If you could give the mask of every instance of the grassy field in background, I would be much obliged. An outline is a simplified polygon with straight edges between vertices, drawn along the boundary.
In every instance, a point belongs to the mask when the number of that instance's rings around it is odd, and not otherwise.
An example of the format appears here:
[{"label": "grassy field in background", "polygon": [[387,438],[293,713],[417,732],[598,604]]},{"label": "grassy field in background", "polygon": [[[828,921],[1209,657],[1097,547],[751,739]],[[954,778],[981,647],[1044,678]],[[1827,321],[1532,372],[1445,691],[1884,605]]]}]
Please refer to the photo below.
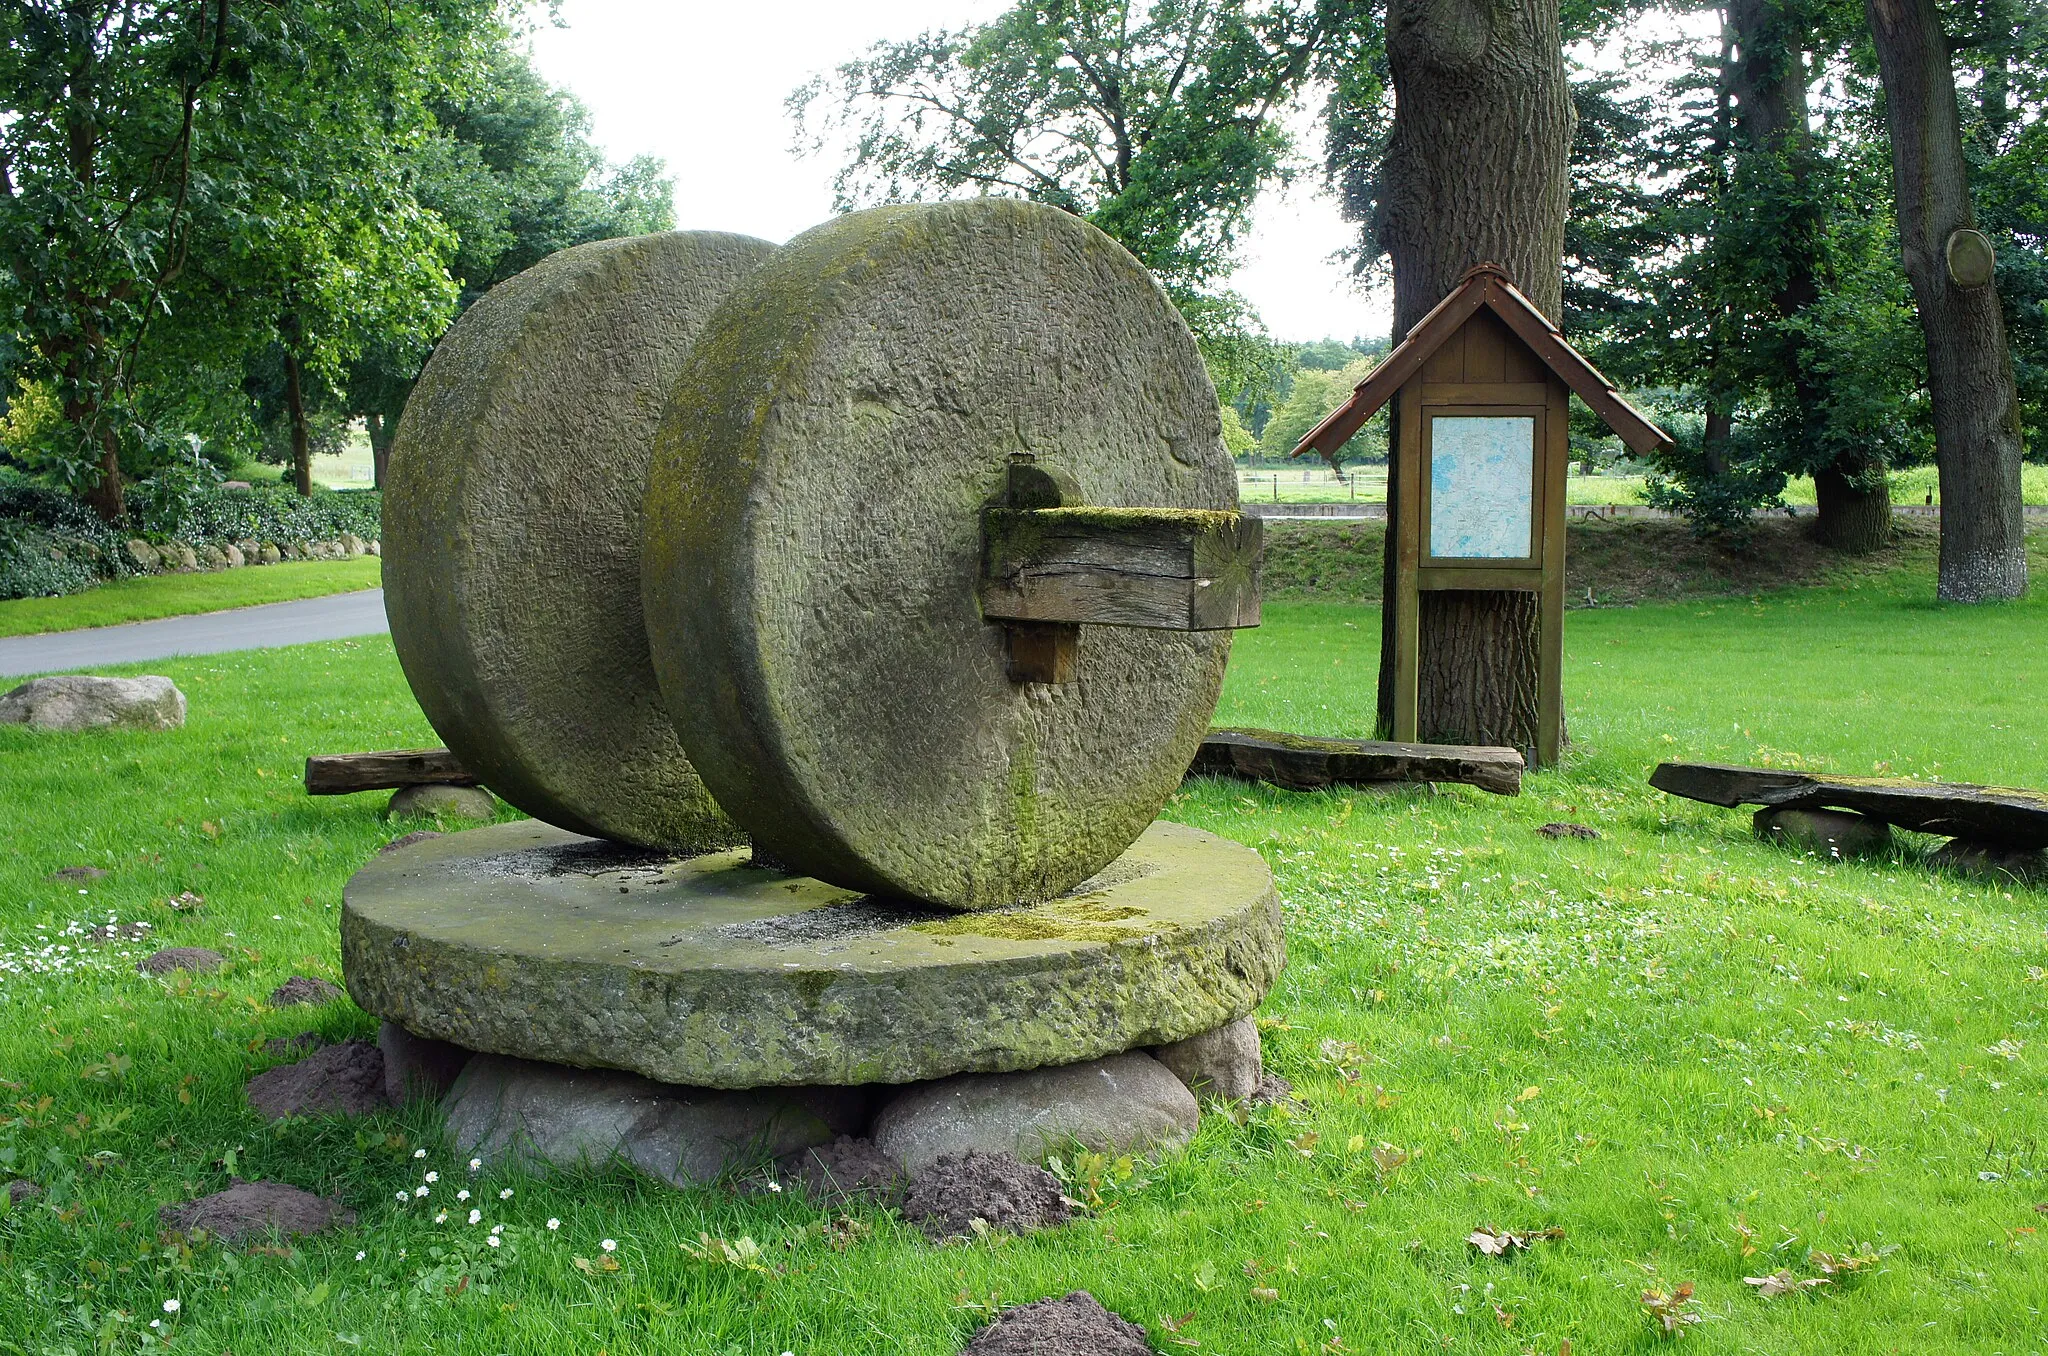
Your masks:
[{"label": "grassy field in background", "polygon": [[[1284,466],[1239,467],[1241,498],[1273,503],[1277,476],[1278,502],[1384,502],[1386,495],[1386,470],[1384,466],[1360,466],[1351,473],[1356,486],[1333,475],[1325,465],[1303,461]],[[1630,505],[1644,503],[1644,478],[1641,474],[1572,475],[1567,479],[1567,502],[1574,505]],[[1936,468],[1930,465],[1892,472],[1890,479],[1894,505],[1922,505],[1932,493],[1936,504],[1940,503]],[[2048,505],[2048,465],[2027,465],[2022,468],[2023,501],[2030,505]],[[1811,477],[1796,477],[1789,482],[1781,498],[1789,505],[1810,506],[1816,502]]]},{"label": "grassy field in background", "polygon": [[[1068,1187],[1098,1207],[1056,1232],[936,1249],[886,1213],[855,1209],[846,1224],[798,1199],[658,1188],[624,1174],[470,1177],[440,1146],[432,1111],[263,1124],[240,1093],[273,1035],[367,1035],[375,1024],[349,1004],[271,1011],[263,997],[292,972],[339,977],[335,931],[342,881],[401,826],[378,821],[379,795],[307,799],[296,781],[305,754],[432,742],[383,638],[159,663],[191,697],[190,725],[175,734],[0,735],[0,1079],[0,1174],[38,1178],[51,1193],[0,1220],[0,1352],[184,1349],[195,1352],[760,1353],[951,1355],[993,1307],[1082,1287],[1145,1326],[1160,1352],[1599,1354],[1668,1348],[1641,1296],[1693,1286],[1684,1349],[1709,1354],[2048,1351],[2048,1165],[2041,1148],[2048,1051],[2048,897],[1929,874],[1913,841],[1887,861],[1836,865],[1757,845],[1742,814],[1661,797],[1643,779],[1666,756],[2048,786],[2048,600],[1971,610],[1933,605],[1930,574],[1899,568],[1831,587],[1577,613],[1567,623],[1569,760],[1510,800],[1473,791],[1293,794],[1217,780],[1188,783],[1166,814],[1253,845],[1272,866],[1287,910],[1291,965],[1264,1009],[1269,1064],[1295,1082],[1307,1108],[1209,1116],[1192,1146],[1155,1164],[1090,1164]],[[1356,603],[1279,601],[1238,641],[1218,722],[1361,735],[1370,725],[1378,613]],[[343,1197],[361,1216],[354,1230],[273,1250],[186,1249],[156,1234],[156,1206],[222,1188],[234,1176],[274,1178]],[[211,945],[231,958],[216,975],[167,983],[135,975],[136,944],[56,950],[63,929],[115,919],[153,922],[161,944]],[[1463,1241],[1478,1226],[1563,1232],[1512,1259],[1482,1257]],[[1867,1258],[1829,1285],[1767,1300],[1744,1277],[1821,1278],[1827,1257]],[[475,1192],[481,1223],[431,1223],[456,1186]],[[1601,841],[1545,840],[1533,830],[1551,819],[1594,825]],[[699,1236],[759,1243],[757,1262],[730,1264]],[[48,874],[77,863],[111,870],[85,892]],[[429,1169],[442,1175],[429,1201],[409,1195]],[[185,891],[205,896],[198,913],[166,907]]]},{"label": "grassy field in background", "polygon": [[381,581],[381,559],[367,556],[335,561],[296,561],[213,572],[129,577],[74,595],[0,601],[0,636],[30,635],[217,611],[257,604],[309,598],[378,587]]}]

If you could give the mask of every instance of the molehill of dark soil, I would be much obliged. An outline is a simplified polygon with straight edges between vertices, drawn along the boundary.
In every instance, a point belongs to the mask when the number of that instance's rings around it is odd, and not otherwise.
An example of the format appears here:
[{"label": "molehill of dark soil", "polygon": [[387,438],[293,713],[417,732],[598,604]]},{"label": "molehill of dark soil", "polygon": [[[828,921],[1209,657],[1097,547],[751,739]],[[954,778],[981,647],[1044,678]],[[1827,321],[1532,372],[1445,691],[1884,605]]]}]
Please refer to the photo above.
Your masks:
[{"label": "molehill of dark soil", "polygon": [[273,1057],[300,1055],[323,1048],[329,1043],[317,1032],[307,1031],[291,1037],[272,1037],[263,1042],[263,1053]]},{"label": "molehill of dark soil", "polygon": [[1154,1356],[1142,1328],[1105,1308],[1089,1292],[1076,1290],[1062,1297],[1041,1300],[1014,1308],[974,1335],[959,1356]]},{"label": "molehill of dark soil", "polygon": [[777,1164],[781,1176],[798,1184],[815,1203],[830,1206],[858,1200],[884,1206],[894,1205],[900,1200],[907,1185],[900,1164],[873,1144],[872,1140],[842,1135],[830,1144],[814,1147],[780,1159]]},{"label": "molehill of dark soil", "polygon": [[138,965],[143,974],[161,975],[181,970],[206,973],[219,969],[225,958],[219,953],[206,948],[192,947],[173,947],[160,950],[145,958]]},{"label": "molehill of dark soil", "polygon": [[261,1238],[274,1231],[280,1235],[311,1235],[332,1227],[347,1227],[355,1222],[355,1213],[333,1200],[279,1182],[239,1182],[222,1192],[180,1204],[160,1207],[159,1218],[165,1228],[187,1233],[202,1229],[231,1243]]},{"label": "molehill of dark soil", "polygon": [[275,1008],[303,1004],[324,1004],[342,997],[344,991],[338,986],[324,979],[293,974],[269,996],[269,1004]]},{"label": "molehill of dark soil", "polygon": [[6,1184],[5,1190],[10,1205],[17,1205],[24,1201],[40,1197],[44,1190],[36,1183],[27,1179],[14,1179]]},{"label": "molehill of dark soil", "polygon": [[61,881],[90,881],[104,878],[108,874],[107,870],[91,866],[75,866],[58,869],[48,879]]},{"label": "molehill of dark soil", "polygon": [[1259,1084],[1250,1099],[1255,1104],[1267,1105],[1288,1104],[1298,1106],[1305,1105],[1294,1096],[1292,1082],[1277,1074],[1267,1072],[1262,1074]]},{"label": "molehill of dark soil", "polygon": [[384,1087],[384,1059],[376,1044],[367,1041],[353,1040],[320,1049],[294,1064],[280,1066],[256,1075],[246,1086],[245,1093],[252,1107],[269,1120],[286,1116],[325,1114],[362,1115],[391,1106]]},{"label": "molehill of dark soil", "polygon": [[90,941],[105,943],[140,940],[151,935],[153,930],[150,924],[143,922],[132,922],[102,925],[90,929],[86,935]]},{"label": "molehill of dark soil", "polygon": [[914,1178],[905,1197],[902,1215],[934,1240],[973,1234],[972,1220],[979,1218],[992,1230],[1021,1233],[1066,1223],[1071,1214],[1057,1178],[1043,1168],[1007,1156],[973,1152],[942,1157]]}]

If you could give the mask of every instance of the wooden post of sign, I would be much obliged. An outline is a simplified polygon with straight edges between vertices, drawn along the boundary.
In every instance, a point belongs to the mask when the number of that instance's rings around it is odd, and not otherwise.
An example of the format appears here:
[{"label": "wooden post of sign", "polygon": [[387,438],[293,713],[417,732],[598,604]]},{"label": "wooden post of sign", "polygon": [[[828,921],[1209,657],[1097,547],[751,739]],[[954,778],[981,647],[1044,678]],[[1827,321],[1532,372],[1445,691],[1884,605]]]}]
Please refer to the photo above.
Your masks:
[{"label": "wooden post of sign", "polygon": [[1393,400],[1398,427],[1389,491],[1395,537],[1385,605],[1393,608],[1393,711],[1384,714],[1395,740],[1441,739],[1466,744],[1507,742],[1494,731],[1420,729],[1424,593],[1448,590],[1507,590],[1533,593],[1537,599],[1537,719],[1533,737],[1524,746],[1535,766],[1552,766],[1560,757],[1564,727],[1561,688],[1569,399],[1575,392],[1639,454],[1670,444],[1669,436],[1637,412],[1516,288],[1496,264],[1476,266],[1358,387],[1351,398],[1304,436],[1293,452],[1335,454],[1373,412]]}]

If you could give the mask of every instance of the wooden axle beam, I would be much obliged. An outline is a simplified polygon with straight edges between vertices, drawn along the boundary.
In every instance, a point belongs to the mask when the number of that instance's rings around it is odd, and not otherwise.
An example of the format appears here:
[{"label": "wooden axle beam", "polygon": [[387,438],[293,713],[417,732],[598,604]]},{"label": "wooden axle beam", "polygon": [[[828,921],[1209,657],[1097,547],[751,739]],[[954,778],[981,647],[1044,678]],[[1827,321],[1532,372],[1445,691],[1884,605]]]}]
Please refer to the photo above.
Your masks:
[{"label": "wooden axle beam", "polygon": [[417,785],[478,786],[480,779],[463,767],[448,748],[385,751],[308,757],[304,777],[307,793],[314,795],[337,795],[363,791],[395,789]]},{"label": "wooden axle beam", "polygon": [[1189,631],[1256,627],[1260,618],[1258,579],[1262,520],[1231,511],[1082,507],[1034,508],[991,507],[984,510],[984,558],[980,592],[983,615],[989,621],[1105,625]]},{"label": "wooden axle beam", "polygon": [[1260,781],[1291,790],[1311,791],[1334,786],[1363,786],[1444,782],[1468,784],[1499,795],[1519,795],[1525,764],[1520,752],[1504,747],[1459,746],[1320,738],[1255,729],[1212,729],[1202,742],[1188,775],[1213,775]]}]

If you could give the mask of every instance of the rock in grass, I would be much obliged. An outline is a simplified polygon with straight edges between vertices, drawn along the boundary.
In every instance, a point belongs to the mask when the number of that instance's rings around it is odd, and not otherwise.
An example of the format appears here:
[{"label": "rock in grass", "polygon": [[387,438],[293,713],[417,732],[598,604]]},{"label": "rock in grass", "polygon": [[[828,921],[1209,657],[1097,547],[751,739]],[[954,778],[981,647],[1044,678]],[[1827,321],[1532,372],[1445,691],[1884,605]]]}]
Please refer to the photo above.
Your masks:
[{"label": "rock in grass", "polygon": [[934,1240],[974,1236],[976,1220],[996,1232],[1023,1233],[1067,1223],[1071,1211],[1056,1177],[1045,1169],[1006,1154],[972,1153],[943,1156],[916,1175],[904,1199],[903,1216]]},{"label": "rock in grass", "polygon": [[1201,1112],[1192,1092],[1158,1060],[1138,1051],[1085,1063],[1009,1073],[959,1075],[912,1087],[897,1095],[876,1118],[872,1135],[878,1147],[903,1162],[914,1177],[944,1156],[982,1151],[1036,1162],[1074,1142],[1095,1150],[1143,1152],[1182,1144],[1194,1133]]},{"label": "rock in grass", "polygon": [[187,706],[185,697],[168,677],[151,675],[129,678],[110,678],[87,675],[68,675],[34,679],[0,696],[0,724],[13,723],[50,731],[71,732],[99,729],[171,730],[185,724]]},{"label": "rock in grass", "polygon": [[1198,1096],[1212,1096],[1235,1102],[1252,1096],[1258,1089],[1262,1073],[1260,1042],[1255,1021],[1249,1016],[1185,1040],[1153,1048],[1152,1055]]},{"label": "rock in grass", "polygon": [[1883,821],[1852,812],[1821,809],[1765,808],[1757,811],[1753,818],[1754,831],[1760,839],[1837,860],[1885,853],[1892,845],[1890,826]]},{"label": "rock in grass", "polygon": [[448,1139],[457,1152],[532,1169],[598,1167],[619,1159],[654,1177],[678,1186],[706,1183],[762,1162],[830,1141],[839,1133],[860,1125],[870,1095],[852,1088],[769,1089],[726,1091],[659,1084],[637,1075],[611,1070],[589,1070],[480,1053],[470,1060],[444,1104]]},{"label": "rock in grass", "polygon": [[164,1228],[188,1234],[200,1230],[230,1242],[241,1242],[271,1236],[304,1236],[354,1224],[356,1215],[336,1201],[280,1182],[238,1182],[225,1191],[179,1204],[160,1207],[159,1218]]},{"label": "rock in grass", "polygon": [[268,1001],[272,1007],[282,1007],[308,1004],[322,1005],[344,997],[344,991],[338,986],[324,979],[294,974],[270,994]]},{"label": "rock in grass", "polygon": [[388,1020],[380,1024],[378,1046],[384,1057],[385,1092],[394,1105],[414,1100],[438,1101],[450,1090],[473,1055],[472,1051],[451,1043],[416,1035],[397,1023]]},{"label": "rock in grass", "polygon": [[385,818],[392,819],[414,816],[488,821],[495,818],[497,807],[496,799],[484,788],[429,784],[405,787],[394,793],[385,811]]},{"label": "rock in grass", "polygon": [[2015,849],[1957,838],[1943,845],[1927,856],[1928,865],[1994,883],[2032,885],[2048,882],[2048,854],[2040,850]]},{"label": "rock in grass", "polygon": [[160,950],[143,959],[138,966],[141,973],[158,976],[177,971],[189,971],[197,973],[209,973],[218,969],[224,964],[224,956],[210,949],[197,947],[172,947]]},{"label": "rock in grass", "polygon": [[279,1066],[254,1076],[244,1090],[250,1105],[267,1119],[275,1120],[294,1115],[364,1115],[392,1105],[385,1093],[383,1056],[375,1044],[360,1040],[352,1040],[318,1050],[294,1064]]},{"label": "rock in grass", "polygon": [[1143,1328],[1106,1309],[1087,1291],[1073,1291],[1063,1297],[1045,1299],[1013,1308],[974,1335],[959,1356],[1153,1356]]}]

